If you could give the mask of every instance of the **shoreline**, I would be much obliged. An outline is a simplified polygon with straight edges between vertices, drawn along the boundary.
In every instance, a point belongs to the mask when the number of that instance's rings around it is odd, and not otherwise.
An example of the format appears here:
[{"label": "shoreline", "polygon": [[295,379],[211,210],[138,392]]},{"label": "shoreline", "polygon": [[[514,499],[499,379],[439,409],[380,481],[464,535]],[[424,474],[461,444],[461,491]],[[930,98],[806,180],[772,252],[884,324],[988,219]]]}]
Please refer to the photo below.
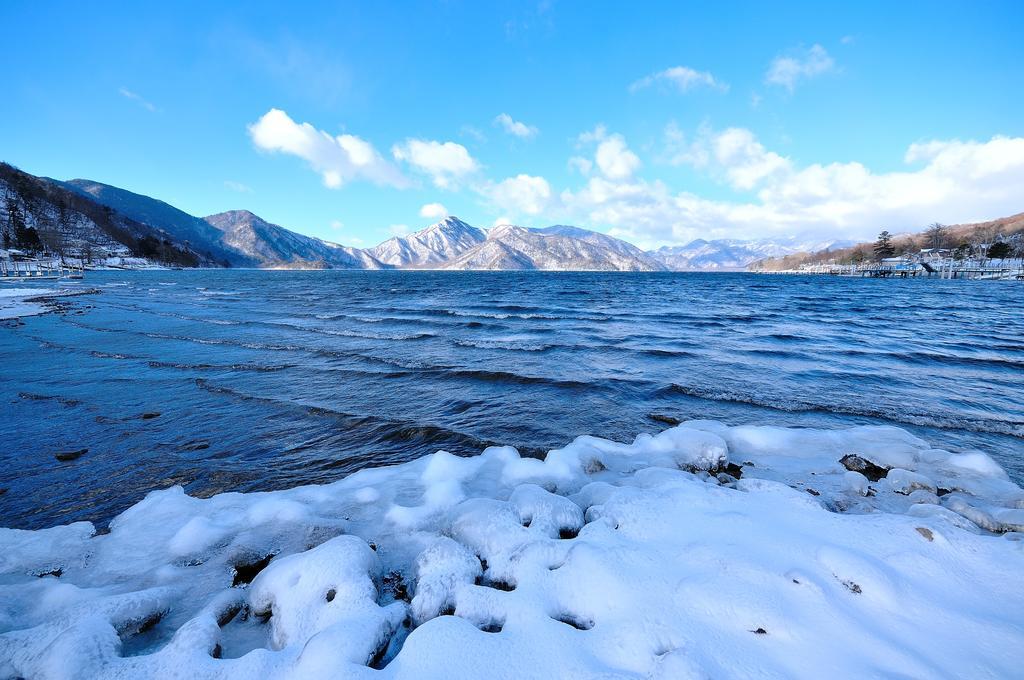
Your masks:
[{"label": "shoreline", "polygon": [[534,677],[554,667],[588,677],[609,673],[672,677],[689,674],[736,675],[757,667],[765,674],[812,677],[834,666],[865,674],[1012,675],[1021,660],[1001,651],[1024,648],[1024,595],[1016,585],[1024,564],[1024,493],[991,458],[980,452],[948,453],[898,428],[873,426],[820,430],[691,421],[625,445],[585,435],[540,459],[522,458],[512,447],[490,447],[478,456],[460,459],[443,451],[391,467],[363,469],[331,484],[192,499],[177,486],[155,492],[116,517],[104,533],[86,521],[35,531],[0,529],[0,567],[6,604],[0,608],[0,671],[30,677],[162,675],[187,666],[195,676],[373,674],[380,667],[394,677]]},{"label": "shoreline", "polygon": [[54,306],[59,299],[100,293],[100,289],[92,288],[83,290],[63,288],[8,288],[0,287],[0,321],[8,321],[50,313],[56,310]]}]

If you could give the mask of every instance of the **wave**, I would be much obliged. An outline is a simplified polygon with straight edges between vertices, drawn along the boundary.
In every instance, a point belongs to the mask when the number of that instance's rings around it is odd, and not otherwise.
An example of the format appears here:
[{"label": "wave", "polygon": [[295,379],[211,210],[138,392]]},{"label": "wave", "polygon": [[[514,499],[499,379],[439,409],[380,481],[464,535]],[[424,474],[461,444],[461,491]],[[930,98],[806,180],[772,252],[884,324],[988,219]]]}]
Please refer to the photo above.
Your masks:
[{"label": "wave", "polygon": [[877,408],[844,404],[827,404],[804,401],[798,399],[766,396],[757,396],[742,392],[725,389],[694,387],[672,384],[657,391],[658,395],[680,394],[711,401],[744,404],[791,413],[817,413],[838,414],[870,418],[888,422],[947,430],[967,430],[975,432],[1006,435],[1024,439],[1024,421],[976,418],[959,414],[938,414],[916,413],[895,409]]},{"label": "wave", "polygon": [[[377,416],[355,414],[317,405],[308,405],[261,396],[251,395],[232,388],[216,384],[204,378],[196,378],[195,384],[205,391],[243,401],[262,403],[285,409],[300,411],[313,416],[329,419],[341,425],[346,434],[363,442],[401,444],[403,451],[408,451],[410,455],[418,455],[425,451],[433,452],[439,445],[454,453],[475,454],[496,443],[460,431],[429,423],[420,423],[397,419],[388,419]],[[359,463],[359,459],[344,458],[332,460],[330,467]]]},{"label": "wave", "polygon": [[540,343],[527,343],[511,341],[491,340],[463,340],[457,339],[452,342],[457,346],[485,349],[494,349],[529,352],[543,352],[556,347],[556,345]]},{"label": "wave", "polygon": [[270,365],[246,363],[229,364],[182,363],[152,360],[147,363],[152,368],[170,368],[182,370],[193,370],[197,371],[214,370],[246,371],[261,372],[275,372],[295,367],[297,364],[286,364]]}]

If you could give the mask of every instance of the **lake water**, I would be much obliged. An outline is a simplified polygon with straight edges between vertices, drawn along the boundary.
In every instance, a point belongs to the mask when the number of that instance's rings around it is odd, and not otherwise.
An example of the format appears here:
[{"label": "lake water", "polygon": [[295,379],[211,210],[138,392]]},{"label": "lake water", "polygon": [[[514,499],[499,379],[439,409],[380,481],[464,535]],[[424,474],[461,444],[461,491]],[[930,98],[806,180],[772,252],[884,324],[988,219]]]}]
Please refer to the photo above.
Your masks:
[{"label": "lake water", "polygon": [[[333,480],[362,467],[401,462],[441,449],[470,456],[490,444],[510,444],[538,456],[585,433],[623,441],[667,427],[649,416],[795,426],[896,425],[950,450],[981,449],[996,458],[1019,484],[1024,476],[1024,286],[1013,282],[857,279],[729,274],[663,274],[267,271],[91,272],[80,286],[100,288],[96,295],[68,299],[61,312],[0,326],[0,526],[37,528],[84,519],[104,523],[152,490],[180,483],[192,495],[272,489]],[[76,460],[59,462],[55,453],[89,449]]]}]

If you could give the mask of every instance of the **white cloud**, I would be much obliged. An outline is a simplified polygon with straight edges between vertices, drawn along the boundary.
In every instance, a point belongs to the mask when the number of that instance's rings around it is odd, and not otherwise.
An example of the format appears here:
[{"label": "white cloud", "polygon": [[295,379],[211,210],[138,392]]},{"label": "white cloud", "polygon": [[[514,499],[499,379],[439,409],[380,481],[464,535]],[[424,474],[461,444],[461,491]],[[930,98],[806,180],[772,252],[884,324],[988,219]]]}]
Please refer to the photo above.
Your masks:
[{"label": "white cloud", "polygon": [[739,128],[730,128],[717,133],[705,126],[700,127],[696,141],[687,145],[684,134],[673,124],[669,124],[665,133],[666,141],[665,146],[675,153],[668,161],[677,165],[684,164],[711,171],[721,176],[736,190],[750,190],[767,177],[790,169],[790,161],[776,153],[766,150],[750,130]]},{"label": "white cloud", "polygon": [[388,227],[388,232],[393,236],[397,236],[399,237],[407,235],[412,231],[409,226],[405,224],[393,224]]},{"label": "white cloud", "polygon": [[336,230],[340,230],[344,229],[344,225],[342,221],[338,220],[333,220],[330,224],[331,229]]},{"label": "white cloud", "polygon": [[765,77],[765,82],[772,85],[780,85],[792,93],[798,81],[809,79],[831,71],[835,68],[835,61],[820,44],[815,44],[811,48],[798,50],[786,56],[777,56],[770,65]]},{"label": "white cloud", "polygon": [[118,91],[120,95],[135,102],[145,109],[151,112],[157,112],[158,108],[140,95],[122,86]]},{"label": "white cloud", "polygon": [[547,180],[542,177],[520,174],[514,177],[510,177],[495,184],[489,184],[478,189],[495,207],[514,215],[535,215],[543,213],[549,208],[552,197],[552,190]]},{"label": "white cloud", "polygon": [[512,218],[506,215],[502,215],[495,219],[491,226],[491,228],[503,225],[512,224],[513,221]]},{"label": "white cloud", "polygon": [[454,142],[440,142],[431,140],[407,139],[404,143],[393,145],[392,154],[397,160],[404,161],[418,170],[431,176],[433,183],[440,188],[455,188],[462,179],[474,173],[479,169],[479,165],[464,146]]},{"label": "white cloud", "polygon": [[249,133],[257,148],[267,151],[285,153],[304,159],[316,172],[320,173],[324,184],[330,188],[338,188],[352,180],[363,179],[379,184],[403,188],[410,184],[396,167],[384,159],[369,142],[350,134],[333,136],[307,123],[298,124],[290,118],[286,112],[272,108],[257,121],[248,127]]},{"label": "white cloud", "polygon": [[593,168],[593,161],[588,158],[579,156],[572,156],[568,162],[568,167],[577,171],[582,175],[586,176],[589,175]]},{"label": "white cloud", "polygon": [[448,216],[449,213],[445,206],[439,203],[430,203],[422,206],[419,212],[420,217],[432,219],[442,219]]},{"label": "white cloud", "polygon": [[684,93],[699,87],[706,87],[724,92],[730,89],[728,85],[717,80],[710,72],[700,71],[684,66],[676,66],[646,76],[632,83],[628,88],[631,93],[651,86],[657,83],[668,85]]},{"label": "white cloud", "polygon": [[495,118],[494,123],[502,127],[505,132],[521,139],[528,139],[537,135],[539,131],[536,127],[528,125],[519,121],[515,121],[508,113],[501,113]]},{"label": "white cloud", "polygon": [[595,162],[598,168],[607,178],[619,180],[628,178],[642,165],[639,157],[629,149],[623,137],[618,134],[614,134],[599,143],[595,155]]},{"label": "white cloud", "polygon": [[253,189],[244,183],[230,180],[225,180],[223,183],[226,188],[239,193],[253,193]]},{"label": "white cloud", "polygon": [[598,141],[604,140],[608,135],[606,126],[603,124],[597,124],[593,129],[582,133],[578,136],[576,142],[578,147],[581,146],[591,144]]},{"label": "white cloud", "polygon": [[579,170],[581,174],[588,175],[594,166],[607,178],[621,180],[630,177],[642,164],[638,156],[630,150],[623,135],[615,133],[610,133],[602,123],[591,130],[581,133],[576,139],[577,149],[597,143],[593,161],[576,155],[569,160],[570,167]]},{"label": "white cloud", "polygon": [[688,192],[673,192],[665,183],[592,177],[579,191],[563,191],[557,200],[560,217],[595,226],[612,228],[610,232],[645,246],[684,242],[697,238],[747,238],[776,235],[818,235],[830,237],[871,238],[885,227],[893,231],[915,230],[933,221],[952,223],[989,219],[1021,211],[1020,187],[1024,185],[1024,138],[995,137],[986,142],[950,140],[912,144],[904,157],[910,168],[900,172],[874,173],[858,162],[814,164],[803,167],[765,148],[750,131],[734,128],[718,133],[709,132],[699,135],[706,152],[704,164],[697,165],[741,191],[755,190],[753,197],[733,201],[705,199]]}]

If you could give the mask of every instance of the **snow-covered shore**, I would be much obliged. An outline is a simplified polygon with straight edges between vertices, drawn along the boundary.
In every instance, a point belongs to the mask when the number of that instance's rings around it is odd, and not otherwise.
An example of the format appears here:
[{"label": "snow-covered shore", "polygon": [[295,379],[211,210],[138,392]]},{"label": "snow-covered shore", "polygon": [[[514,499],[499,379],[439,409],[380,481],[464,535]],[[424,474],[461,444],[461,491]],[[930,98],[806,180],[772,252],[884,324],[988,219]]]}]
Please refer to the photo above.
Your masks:
[{"label": "snow-covered shore", "polygon": [[85,289],[77,288],[73,289],[33,288],[14,288],[0,287],[0,320],[5,320],[37,315],[51,311],[52,307],[48,306],[46,302],[60,298],[72,297],[91,294],[99,292],[95,289]]},{"label": "snow-covered shore", "polygon": [[10,319],[36,315],[46,312],[48,308],[37,299],[58,294],[59,290],[44,288],[12,288],[0,287],[0,320]]},{"label": "snow-covered shore", "polygon": [[361,471],[331,485],[195,499],[177,487],[153,493],[115,519],[104,534],[85,522],[39,531],[0,530],[0,675],[37,678],[114,677],[686,678],[721,677],[1018,677],[1024,662],[1024,493],[990,457],[978,452],[948,453],[894,427],[822,430],[740,426],[696,420],[627,445],[585,436],[541,460],[521,458],[513,448],[492,447],[473,459],[438,453],[403,465]]}]

